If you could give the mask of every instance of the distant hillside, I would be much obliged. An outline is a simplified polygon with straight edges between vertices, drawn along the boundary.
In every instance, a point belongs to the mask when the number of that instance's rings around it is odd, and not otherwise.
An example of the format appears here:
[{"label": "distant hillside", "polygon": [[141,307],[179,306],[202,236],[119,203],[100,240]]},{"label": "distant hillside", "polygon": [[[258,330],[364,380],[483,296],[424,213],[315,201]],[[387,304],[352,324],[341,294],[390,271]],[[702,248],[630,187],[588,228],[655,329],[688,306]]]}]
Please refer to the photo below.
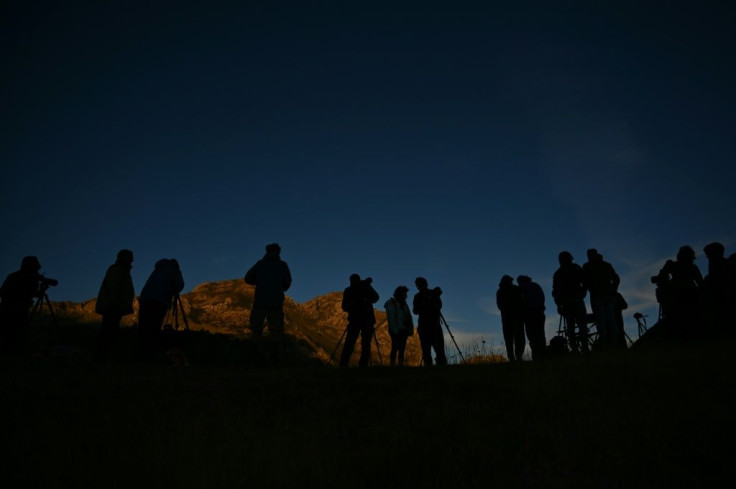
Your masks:
[{"label": "distant hillside", "polygon": [[[240,279],[201,283],[190,292],[181,295],[182,303],[191,330],[199,330],[245,338],[249,337],[248,320],[254,299],[254,287]],[[328,361],[343,333],[347,323],[347,315],[341,310],[342,292],[332,292],[299,304],[287,296],[284,306],[286,333],[308,348],[310,355],[323,361]],[[99,325],[101,317],[94,312],[95,299],[81,303],[67,302],[54,302],[53,307],[61,325]],[[376,310],[378,346],[384,364],[388,364],[390,345],[385,312]],[[407,349],[407,362],[411,365],[419,364],[421,353],[417,334],[410,339]],[[136,322],[137,308],[136,302],[136,314],[124,317],[122,326],[131,326]],[[374,357],[373,363],[377,365],[380,361],[374,340],[372,349]],[[360,350],[359,340],[352,360],[357,361]],[[336,361],[342,349],[342,344],[335,354]],[[183,320],[179,318],[180,328],[184,327]]]}]

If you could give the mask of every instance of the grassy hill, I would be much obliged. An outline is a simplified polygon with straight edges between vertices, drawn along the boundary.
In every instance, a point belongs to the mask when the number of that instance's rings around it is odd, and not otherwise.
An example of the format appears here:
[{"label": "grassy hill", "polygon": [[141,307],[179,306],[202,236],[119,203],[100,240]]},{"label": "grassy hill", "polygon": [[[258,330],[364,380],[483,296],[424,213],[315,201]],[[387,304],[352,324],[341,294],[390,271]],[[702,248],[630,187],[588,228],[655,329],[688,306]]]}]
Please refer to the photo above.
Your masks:
[{"label": "grassy hill", "polygon": [[284,368],[248,368],[239,365],[178,367],[120,362],[104,365],[59,357],[0,358],[0,394],[6,487],[270,487],[356,487],[568,487],[579,488],[656,487],[726,487],[732,478],[729,446],[734,437],[735,386],[730,343],[722,342],[625,351],[519,364],[470,365],[428,369],[408,368],[341,369],[315,365]]}]

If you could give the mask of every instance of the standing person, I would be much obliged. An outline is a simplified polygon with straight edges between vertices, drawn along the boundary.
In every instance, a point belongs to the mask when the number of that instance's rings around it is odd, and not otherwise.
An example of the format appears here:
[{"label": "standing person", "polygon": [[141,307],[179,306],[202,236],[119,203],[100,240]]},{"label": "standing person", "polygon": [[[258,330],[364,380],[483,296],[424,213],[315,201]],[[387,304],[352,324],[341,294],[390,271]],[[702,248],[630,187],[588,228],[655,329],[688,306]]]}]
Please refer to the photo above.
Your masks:
[{"label": "standing person", "polygon": [[388,324],[389,333],[391,340],[390,365],[395,366],[397,354],[398,356],[398,365],[403,366],[404,362],[406,345],[409,336],[412,336],[414,327],[412,315],[407,303],[408,289],[406,286],[399,286],[395,290],[392,296],[384,305],[386,311]]},{"label": "standing person", "polygon": [[616,292],[616,326],[613,346],[616,348],[625,350],[627,348],[627,344],[623,312],[628,308],[628,304],[623,296],[620,292]]},{"label": "standing person", "polygon": [[2,301],[0,305],[0,353],[7,354],[22,354],[25,347],[26,331],[30,311],[34,300],[40,292],[40,282],[44,277],[38,273],[42,266],[36,256],[27,256],[22,259],[20,270],[9,274],[0,288],[0,297]]},{"label": "standing person", "polygon": [[183,289],[184,282],[178,262],[174,259],[162,259],[155,263],[154,270],[146,281],[139,297],[138,331],[137,340],[138,358],[144,361],[152,361],[161,348],[161,331],[166,314],[174,299]]},{"label": "standing person", "polygon": [[278,363],[283,349],[284,331],[284,320],[283,305],[286,291],[290,288],[292,281],[291,273],[287,263],[280,258],[281,248],[276,242],[266,245],[266,254],[248,270],[243,280],[249,284],[255,286],[254,304],[249,319],[253,340],[257,343],[262,334],[266,320],[271,335],[275,341],[271,343],[274,360]]},{"label": "standing person", "polygon": [[733,328],[733,318],[730,313],[733,306],[729,302],[733,299],[734,279],[733,272],[725,255],[725,246],[719,242],[714,242],[705,246],[703,250],[708,260],[708,274],[704,277],[703,290],[703,299],[706,321],[706,338],[720,338]]},{"label": "standing person", "polygon": [[348,367],[358,336],[361,336],[361,353],[359,361],[359,367],[369,366],[371,343],[374,334],[375,316],[373,305],[379,300],[379,296],[372,286],[372,280],[369,276],[363,281],[358,274],[351,274],[350,279],[350,285],[344,290],[342,302],[342,310],[348,313],[348,319],[347,332],[339,366]]},{"label": "standing person", "polygon": [[598,253],[596,249],[587,250],[588,261],[583,266],[585,285],[590,293],[590,301],[596,320],[598,335],[598,345],[603,349],[615,346],[615,341],[617,326],[616,314],[617,304],[617,292],[620,282],[620,278],[610,263],[604,261],[602,255]]},{"label": "standing person", "polygon": [[526,344],[524,334],[523,311],[523,296],[518,286],[513,283],[513,278],[508,275],[504,275],[499,282],[499,288],[496,294],[497,307],[501,313],[503,335],[507,351],[507,355],[509,362],[521,361]]},{"label": "standing person", "polygon": [[545,312],[545,298],[544,293],[541,287],[529,277],[524,275],[518,275],[517,280],[518,285],[523,297],[523,304],[522,317],[532,355],[534,361],[545,357],[546,341],[544,328],[546,319]]},{"label": "standing person", "polygon": [[418,277],[414,280],[418,291],[413,300],[413,313],[418,315],[417,326],[417,332],[419,336],[424,364],[427,368],[433,365],[432,352],[434,348],[436,364],[441,366],[448,365],[444,345],[444,337],[441,324],[441,313],[442,303],[440,298],[442,291],[439,287],[430,290],[426,278]]},{"label": "standing person", "polygon": [[108,268],[98,293],[95,309],[96,313],[102,315],[102,323],[98,340],[97,358],[101,361],[108,361],[111,348],[119,330],[120,322],[123,316],[134,313],[133,303],[135,295],[131,274],[132,265],[134,258],[132,251],[124,249],[118,252],[116,262]]},{"label": "standing person", "polygon": [[587,293],[584,283],[584,273],[582,267],[573,262],[573,256],[567,251],[561,251],[558,257],[560,266],[553,276],[552,296],[558,311],[565,321],[567,339],[573,352],[577,353],[580,347],[584,353],[588,353],[588,332],[586,316],[587,312],[584,300]]},{"label": "standing person", "polygon": [[682,340],[692,338],[700,318],[700,295],[704,280],[700,271],[695,263],[696,255],[692,247],[686,245],[681,247],[677,254],[676,261],[668,260],[657,276],[652,278],[658,287],[658,298],[662,306],[663,315],[675,338]]}]

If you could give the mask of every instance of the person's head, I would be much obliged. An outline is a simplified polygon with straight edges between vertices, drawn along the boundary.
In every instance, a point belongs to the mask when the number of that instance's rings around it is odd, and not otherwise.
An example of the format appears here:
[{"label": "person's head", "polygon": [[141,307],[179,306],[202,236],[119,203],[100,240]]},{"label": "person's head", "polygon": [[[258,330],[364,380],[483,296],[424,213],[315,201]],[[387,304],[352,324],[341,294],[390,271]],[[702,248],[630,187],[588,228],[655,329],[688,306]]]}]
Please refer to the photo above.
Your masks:
[{"label": "person's head", "polygon": [[703,251],[706,255],[708,259],[714,259],[723,258],[725,253],[725,249],[724,245],[718,242],[712,242],[704,247]]},{"label": "person's head", "polygon": [[133,252],[127,249],[123,249],[118,252],[116,262],[119,264],[130,265],[133,263],[134,259]]},{"label": "person's head", "polygon": [[406,301],[409,289],[405,286],[401,285],[396,288],[393,294],[393,297],[401,301]]},{"label": "person's head", "polygon": [[560,265],[567,265],[572,264],[573,261],[573,257],[571,253],[567,251],[561,251],[558,256],[558,260]]},{"label": "person's head", "polygon": [[682,246],[679,250],[677,254],[677,262],[689,262],[691,263],[695,261],[696,257],[695,251],[692,247],[685,245],[687,246]]},{"label": "person's head", "polygon": [[592,261],[596,261],[595,260],[599,254],[597,250],[598,249],[593,248],[589,248],[586,253],[588,260]]},{"label": "person's head", "polygon": [[270,255],[272,255],[279,256],[281,252],[281,248],[279,244],[277,243],[273,243],[266,245],[266,253]]},{"label": "person's head", "polygon": [[513,277],[512,277],[508,275],[503,275],[499,283],[499,287],[507,287],[511,285],[513,285]]},{"label": "person's head", "polygon": [[532,282],[531,277],[524,275],[519,275],[517,278],[517,283],[520,284]]},{"label": "person's head", "polygon": [[417,277],[415,280],[415,284],[418,290],[424,290],[428,289],[428,281],[423,277]]},{"label": "person's head", "polygon": [[26,256],[22,259],[21,266],[21,270],[27,272],[38,272],[41,268],[41,264],[36,256]]},{"label": "person's head", "polygon": [[350,275],[349,279],[351,287],[352,286],[356,286],[360,284],[361,282],[361,278],[359,274],[355,273]]}]

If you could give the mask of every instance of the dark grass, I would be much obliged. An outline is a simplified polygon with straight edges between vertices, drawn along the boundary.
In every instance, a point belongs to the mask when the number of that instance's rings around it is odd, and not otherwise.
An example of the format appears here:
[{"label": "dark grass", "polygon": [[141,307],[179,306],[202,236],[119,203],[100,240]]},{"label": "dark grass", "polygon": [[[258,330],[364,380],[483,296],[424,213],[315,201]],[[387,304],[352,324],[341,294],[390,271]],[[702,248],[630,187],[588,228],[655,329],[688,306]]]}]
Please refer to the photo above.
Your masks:
[{"label": "dark grass", "polygon": [[[4,477],[12,487],[442,487],[725,487],[731,479],[735,387],[730,343],[678,346],[564,358],[537,363],[455,366],[434,369],[404,368],[341,369],[311,366],[260,368],[229,362],[202,363],[183,368],[166,365],[140,365],[123,359],[102,365],[85,361],[44,357],[1,360],[0,367]],[[208,356],[223,345],[210,344]]]}]

